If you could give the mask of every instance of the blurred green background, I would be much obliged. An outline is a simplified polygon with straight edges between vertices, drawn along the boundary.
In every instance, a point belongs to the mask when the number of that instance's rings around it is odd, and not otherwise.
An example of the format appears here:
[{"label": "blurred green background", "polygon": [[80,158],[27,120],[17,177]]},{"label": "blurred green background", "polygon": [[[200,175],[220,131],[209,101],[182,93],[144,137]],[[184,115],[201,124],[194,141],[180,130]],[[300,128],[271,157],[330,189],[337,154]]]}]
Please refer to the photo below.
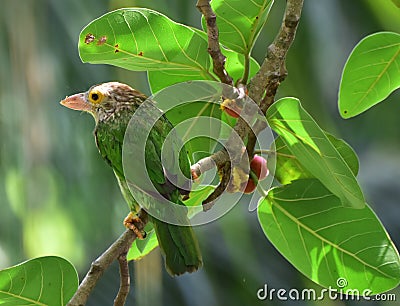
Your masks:
[{"label": "blurred green background", "polygon": [[[112,9],[130,6],[146,6],[160,11],[176,21],[200,27],[200,15],[195,7],[195,1],[175,0],[133,1],[111,0],[1,0],[0,17],[0,269],[33,257],[52,254],[65,257],[75,265],[82,277],[91,263],[124,229],[121,222],[127,211],[113,174],[98,154],[92,134],[94,123],[89,115],[69,111],[58,104],[66,95],[85,90],[92,84],[112,80],[125,82],[148,94],[145,74],[129,72],[116,68],[100,65],[82,64],[78,56],[77,41],[81,29],[93,19]],[[400,248],[400,158],[399,91],[395,92],[383,103],[354,119],[345,121],[339,117],[336,102],[341,70],[352,48],[363,37],[374,32],[386,30],[400,32],[400,10],[389,0],[306,0],[299,30],[287,63],[289,76],[279,89],[279,96],[297,96],[322,127],[343,138],[353,146],[359,155],[361,166],[359,178],[369,202],[383,222],[396,245]],[[270,288],[309,288],[315,286],[292,267],[274,248],[263,235],[254,212],[249,214],[244,201],[218,221],[197,228],[205,264],[200,272],[175,278],[169,277],[164,271],[158,250],[131,267],[134,277],[128,305],[279,305],[285,303],[311,305],[321,302],[303,301],[258,301],[256,293],[265,283]],[[118,268],[114,265],[105,275],[90,298],[88,305],[111,305],[119,285]],[[261,34],[254,53],[255,58],[261,61],[280,24],[285,1],[277,0],[265,29]],[[324,300],[325,304],[333,305],[354,304],[354,302]],[[398,302],[381,302],[380,305],[400,303],[400,290],[394,289]],[[363,302],[370,305],[378,302]]]}]

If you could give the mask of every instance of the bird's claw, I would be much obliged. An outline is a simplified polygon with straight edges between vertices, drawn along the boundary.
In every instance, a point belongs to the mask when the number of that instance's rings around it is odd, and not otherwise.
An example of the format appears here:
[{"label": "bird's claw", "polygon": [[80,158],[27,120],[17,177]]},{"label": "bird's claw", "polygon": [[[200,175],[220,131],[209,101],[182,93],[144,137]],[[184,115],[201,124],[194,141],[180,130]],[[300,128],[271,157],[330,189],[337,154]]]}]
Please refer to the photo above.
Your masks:
[{"label": "bird's claw", "polygon": [[145,224],[138,215],[134,214],[135,213],[130,212],[126,218],[124,219],[123,223],[126,228],[131,230],[136,234],[137,238],[142,239],[146,238],[146,233],[143,229],[145,225]]}]

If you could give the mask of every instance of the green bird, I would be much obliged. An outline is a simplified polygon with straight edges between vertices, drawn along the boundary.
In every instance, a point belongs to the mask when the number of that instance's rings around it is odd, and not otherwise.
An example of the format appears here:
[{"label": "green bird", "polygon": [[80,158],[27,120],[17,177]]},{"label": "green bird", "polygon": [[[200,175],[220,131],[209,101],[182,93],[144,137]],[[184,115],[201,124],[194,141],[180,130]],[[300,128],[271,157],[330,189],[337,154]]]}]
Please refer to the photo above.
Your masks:
[{"label": "green bird", "polygon": [[[165,222],[144,213],[136,199],[139,198],[143,207],[151,206],[152,202],[157,202],[155,197],[151,196],[151,192],[143,191],[139,197],[134,197],[128,185],[130,182],[125,177],[122,157],[124,138],[130,119],[147,98],[145,95],[125,84],[114,82],[109,82],[93,86],[86,92],[73,95],[61,101],[62,105],[74,110],[89,112],[94,118],[96,123],[94,134],[97,146],[102,157],[113,169],[123,195],[129,207],[131,212],[124,221],[125,226],[134,230],[139,238],[143,238],[142,232],[138,230],[137,224],[141,222],[141,218],[147,218],[153,224],[162,253],[165,259],[166,270],[172,275],[180,275],[186,272],[194,272],[202,266],[202,259],[197,240],[191,226],[181,226]],[[162,114],[155,122],[151,129],[145,144],[141,142],[137,145],[145,145],[145,165],[147,169],[149,178],[155,189],[167,200],[183,206],[182,198],[188,194],[187,190],[177,187],[171,183],[162,162],[161,148],[165,139],[173,128],[173,124]],[[190,165],[186,151],[181,150],[177,159],[181,171],[187,178],[191,177]],[[184,224],[190,224],[186,213],[177,217]]]}]

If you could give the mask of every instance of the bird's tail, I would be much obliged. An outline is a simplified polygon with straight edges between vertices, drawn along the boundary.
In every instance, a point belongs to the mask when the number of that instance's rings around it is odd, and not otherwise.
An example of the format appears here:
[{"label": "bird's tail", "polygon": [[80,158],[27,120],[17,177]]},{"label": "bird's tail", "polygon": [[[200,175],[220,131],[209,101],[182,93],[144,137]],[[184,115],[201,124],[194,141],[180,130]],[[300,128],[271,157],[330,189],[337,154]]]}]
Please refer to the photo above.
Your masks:
[{"label": "bird's tail", "polygon": [[174,276],[176,275],[180,275],[186,272],[193,272],[199,269],[202,265],[202,258],[197,239],[191,226],[180,226],[167,223],[154,218],[151,218],[158,239],[159,245],[164,256],[166,269],[170,275]]}]

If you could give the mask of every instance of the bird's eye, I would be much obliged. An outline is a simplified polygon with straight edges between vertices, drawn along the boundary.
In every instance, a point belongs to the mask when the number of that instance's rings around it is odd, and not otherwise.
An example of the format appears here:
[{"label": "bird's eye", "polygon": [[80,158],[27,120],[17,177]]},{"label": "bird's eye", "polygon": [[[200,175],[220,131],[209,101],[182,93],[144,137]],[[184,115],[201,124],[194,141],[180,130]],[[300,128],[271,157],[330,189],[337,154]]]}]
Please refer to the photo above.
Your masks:
[{"label": "bird's eye", "polygon": [[90,90],[88,97],[91,103],[98,104],[103,100],[104,96],[100,91],[96,90],[92,90],[91,92]]}]

